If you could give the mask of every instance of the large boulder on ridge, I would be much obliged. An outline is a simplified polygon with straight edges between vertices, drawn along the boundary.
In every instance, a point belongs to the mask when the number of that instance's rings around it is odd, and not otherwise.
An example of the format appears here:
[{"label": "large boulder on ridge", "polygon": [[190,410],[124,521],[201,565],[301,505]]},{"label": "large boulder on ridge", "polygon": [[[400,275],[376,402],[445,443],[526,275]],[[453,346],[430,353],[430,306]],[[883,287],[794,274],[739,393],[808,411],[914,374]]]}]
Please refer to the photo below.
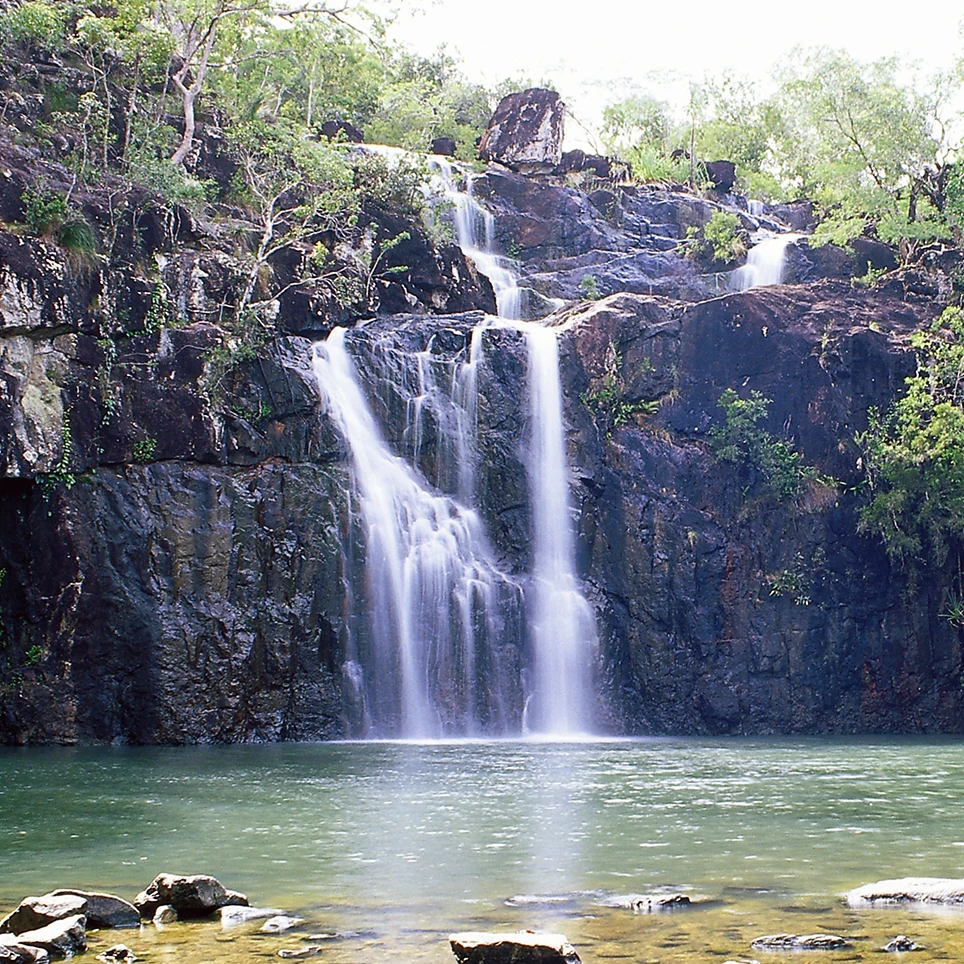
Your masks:
[{"label": "large boulder on ridge", "polygon": [[540,88],[532,88],[522,92],[510,94],[501,100],[480,142],[479,153],[483,160],[497,162],[523,173],[548,173],[559,165],[562,155],[565,106],[556,92]]},{"label": "large boulder on ridge", "polygon": [[212,914],[222,907],[233,905],[247,906],[248,902],[246,895],[228,890],[215,878],[207,875],[196,875],[184,876],[160,873],[144,891],[138,894],[134,903],[143,918],[151,920],[159,907],[169,905],[175,909],[179,918],[201,917]]}]

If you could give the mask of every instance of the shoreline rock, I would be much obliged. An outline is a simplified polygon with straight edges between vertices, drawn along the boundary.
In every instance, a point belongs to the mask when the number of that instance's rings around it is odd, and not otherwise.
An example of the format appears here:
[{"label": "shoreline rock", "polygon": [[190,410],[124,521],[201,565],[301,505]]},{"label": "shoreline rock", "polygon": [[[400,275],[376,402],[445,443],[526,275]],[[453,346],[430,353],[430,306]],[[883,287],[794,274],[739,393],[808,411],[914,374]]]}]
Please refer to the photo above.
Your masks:
[{"label": "shoreline rock", "polygon": [[163,873],[156,876],[148,888],[137,895],[133,903],[143,918],[151,920],[162,905],[172,906],[180,919],[202,917],[211,915],[222,907],[234,905],[248,906],[248,901],[245,895],[226,889],[216,878],[206,875],[176,875]]},{"label": "shoreline rock", "polygon": [[575,949],[564,935],[546,932],[524,931],[515,933],[468,932],[449,935],[449,940],[452,950],[460,964],[579,964],[580,959]]},{"label": "shoreline rock", "polygon": [[845,896],[845,903],[851,907],[862,907],[878,905],[921,904],[964,905],[964,878],[907,877],[903,878],[883,880],[861,886],[850,891]]}]

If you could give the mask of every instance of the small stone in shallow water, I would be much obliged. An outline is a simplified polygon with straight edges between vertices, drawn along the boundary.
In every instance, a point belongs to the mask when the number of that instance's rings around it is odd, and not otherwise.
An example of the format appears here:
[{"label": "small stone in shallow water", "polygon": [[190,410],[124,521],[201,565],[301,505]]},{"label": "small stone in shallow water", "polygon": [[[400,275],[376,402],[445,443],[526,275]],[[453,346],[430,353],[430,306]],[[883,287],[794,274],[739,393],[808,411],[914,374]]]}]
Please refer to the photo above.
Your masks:
[{"label": "small stone in shallow water", "polygon": [[260,930],[264,933],[275,934],[281,934],[295,927],[304,922],[304,918],[291,917],[284,915],[276,915],[267,920]]},{"label": "small stone in shallow water", "polygon": [[498,933],[470,932],[450,935],[449,940],[452,949],[460,964],[579,964],[580,960],[574,948],[564,935],[542,932],[525,931],[516,933]]},{"label": "small stone in shallow water", "polygon": [[0,935],[0,964],[47,964],[49,957],[47,951],[42,948],[18,943],[12,935]]},{"label": "small stone in shallow water", "polygon": [[153,918],[153,923],[162,925],[176,922],[178,919],[178,914],[175,908],[170,905],[160,905],[155,911]]},{"label": "small stone in shallow water", "polygon": [[803,935],[778,934],[761,937],[754,940],[751,946],[758,949],[777,950],[785,949],[792,950],[830,950],[851,947],[850,941],[836,935],[821,934]]},{"label": "small stone in shallow water", "polygon": [[140,960],[130,948],[123,944],[116,944],[106,950],[102,954],[97,955],[97,959],[105,964],[133,964]]},{"label": "small stone in shallow water", "polygon": [[904,935],[898,935],[884,946],[881,950],[892,953],[896,953],[923,950],[923,947]]},{"label": "small stone in shallow water", "polygon": [[244,906],[227,906],[220,909],[222,927],[227,928],[238,926],[249,921],[283,916],[283,911],[271,908],[260,908]]},{"label": "small stone in shallow water", "polygon": [[304,947],[296,949],[287,949],[283,948],[278,951],[278,956],[287,959],[295,959],[315,956],[322,953],[323,948],[319,945],[308,945]]}]

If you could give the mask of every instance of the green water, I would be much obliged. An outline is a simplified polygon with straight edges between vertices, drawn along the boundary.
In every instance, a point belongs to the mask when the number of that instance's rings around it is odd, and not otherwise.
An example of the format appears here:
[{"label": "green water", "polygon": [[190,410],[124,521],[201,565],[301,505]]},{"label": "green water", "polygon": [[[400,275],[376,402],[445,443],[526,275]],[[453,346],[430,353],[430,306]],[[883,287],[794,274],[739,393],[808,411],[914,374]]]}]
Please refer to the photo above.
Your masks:
[{"label": "green water", "polygon": [[[213,874],[256,904],[276,906],[308,918],[305,928],[281,938],[257,935],[255,925],[223,933],[217,924],[177,924],[160,932],[151,926],[120,936],[149,960],[196,964],[275,956],[279,947],[297,947],[313,932],[348,934],[325,942],[325,961],[453,961],[445,939],[451,930],[535,928],[564,932],[585,960],[679,961],[776,958],[748,946],[760,934],[831,932],[854,938],[853,950],[817,955],[827,961],[860,959],[900,932],[928,945],[914,960],[964,959],[964,917],[903,908],[853,911],[842,906],[841,891],[895,875],[964,876],[964,744],[950,740],[669,740],[569,743],[359,744],[157,749],[105,748],[0,751],[0,909],[58,886],[106,889],[130,898],[160,872]],[[713,899],[709,906],[657,916],[605,905],[620,896],[669,888]],[[93,935],[95,951],[118,935]]]}]

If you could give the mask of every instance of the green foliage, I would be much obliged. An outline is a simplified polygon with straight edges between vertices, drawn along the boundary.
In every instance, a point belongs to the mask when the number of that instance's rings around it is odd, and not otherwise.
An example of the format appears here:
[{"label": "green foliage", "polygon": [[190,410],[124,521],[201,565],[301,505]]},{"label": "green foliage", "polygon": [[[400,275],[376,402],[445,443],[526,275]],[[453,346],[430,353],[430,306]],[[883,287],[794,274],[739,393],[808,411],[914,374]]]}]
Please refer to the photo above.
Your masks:
[{"label": "green foliage", "polygon": [[39,665],[41,661],[43,653],[41,645],[33,644],[25,651],[23,665],[25,667],[33,667]]},{"label": "green foliage", "polygon": [[63,415],[63,444],[61,457],[52,472],[38,474],[37,478],[44,500],[49,502],[54,492],[61,486],[69,490],[76,482],[76,475],[70,468],[72,452],[72,436],[69,412],[65,411]]},{"label": "green foliage", "polygon": [[767,490],[777,498],[787,499],[799,496],[806,482],[817,479],[817,470],[804,464],[802,455],[788,441],[777,438],[759,424],[765,417],[772,401],[757,391],[751,391],[746,399],[741,399],[733,389],[726,389],[721,396],[718,403],[725,413],[724,425],[714,427],[710,433],[715,456],[718,460],[745,466],[758,476]]},{"label": "green foliage", "polygon": [[49,0],[28,0],[11,8],[0,17],[0,39],[17,43],[34,45],[47,50],[57,49],[64,42],[66,29],[70,8],[68,4],[49,2]]},{"label": "green foliage", "polygon": [[793,567],[781,570],[767,575],[766,580],[769,587],[769,595],[774,597],[785,596],[789,597],[798,605],[810,605],[812,600],[807,587],[807,576],[802,555],[798,553],[794,561]]},{"label": "green foliage", "polygon": [[600,383],[596,388],[581,395],[581,401],[590,410],[608,438],[615,429],[627,424],[637,415],[648,417],[655,415],[661,404],[655,400],[641,400],[631,401],[625,398],[625,385],[622,374],[623,358],[614,342],[610,341],[607,351],[606,371]]},{"label": "green foliage", "polygon": [[871,411],[869,429],[857,438],[862,447],[872,498],[861,514],[861,530],[879,535],[891,557],[901,562],[920,561],[943,564],[952,541],[964,536],[964,332],[964,315],[959,307],[949,307],[926,329],[916,333],[911,341],[918,357],[918,373],[906,380],[907,390],[886,415]]},{"label": "green foliage", "polygon": [[580,291],[587,300],[597,300],[603,296],[595,276],[588,274],[584,275],[579,284]]},{"label": "green foliage", "polygon": [[135,462],[142,463],[146,463],[153,460],[157,449],[157,439],[149,436],[134,443],[132,447],[132,456]]},{"label": "green foliage", "polygon": [[29,232],[36,235],[47,236],[54,234],[64,223],[68,215],[67,199],[62,195],[45,191],[34,191],[24,193],[25,211],[24,222]]},{"label": "green foliage", "polygon": [[713,212],[709,220],[703,229],[703,237],[709,248],[710,252],[715,260],[729,263],[746,254],[745,233],[736,214],[718,210]]}]

